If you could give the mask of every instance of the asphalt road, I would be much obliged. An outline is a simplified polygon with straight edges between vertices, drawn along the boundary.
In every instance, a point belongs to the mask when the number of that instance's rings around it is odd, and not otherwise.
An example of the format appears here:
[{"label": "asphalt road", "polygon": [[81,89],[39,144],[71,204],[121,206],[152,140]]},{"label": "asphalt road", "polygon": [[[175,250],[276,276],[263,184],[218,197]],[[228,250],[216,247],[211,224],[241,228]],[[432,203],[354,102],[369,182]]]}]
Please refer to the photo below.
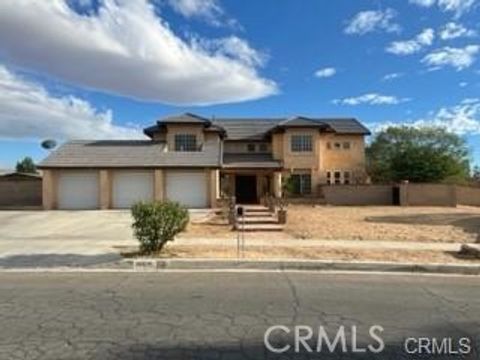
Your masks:
[{"label": "asphalt road", "polygon": [[[362,359],[480,359],[480,279],[471,277],[451,277],[298,273],[271,273],[26,273],[0,273],[0,359],[43,359],[48,360],[71,359]],[[407,354],[404,340],[410,338],[408,351],[418,351],[417,341],[419,337],[451,340],[451,344],[443,343],[441,355]],[[313,335],[304,342],[314,350],[312,354],[300,341],[298,351],[295,350],[295,325],[300,326],[299,334],[308,337],[310,328]],[[273,325],[284,325],[273,329],[267,338],[272,349],[288,348],[287,352],[279,354],[269,351],[264,342],[265,332]],[[333,340],[340,332],[340,341],[330,352],[325,339]],[[378,354],[370,350],[380,350],[380,341],[369,333],[374,325],[382,327],[383,331],[373,327],[373,335],[378,335],[385,348]],[[325,330],[321,352],[316,352],[321,326]],[[470,342],[470,352],[462,356],[451,351],[467,350],[460,341]],[[341,333],[343,325],[346,338]]]}]

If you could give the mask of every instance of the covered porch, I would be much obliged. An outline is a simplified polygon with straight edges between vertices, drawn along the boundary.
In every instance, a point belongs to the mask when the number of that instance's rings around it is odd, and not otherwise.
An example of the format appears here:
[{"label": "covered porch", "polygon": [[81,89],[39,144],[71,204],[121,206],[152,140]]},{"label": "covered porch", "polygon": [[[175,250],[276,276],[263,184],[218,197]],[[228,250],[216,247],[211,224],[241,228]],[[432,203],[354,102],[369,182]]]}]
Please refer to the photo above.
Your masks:
[{"label": "covered porch", "polygon": [[234,196],[237,204],[259,204],[264,197],[269,196],[281,197],[282,183],[282,166],[280,162],[273,159],[270,154],[225,154],[223,167],[220,173],[220,190],[222,195],[229,196]]}]

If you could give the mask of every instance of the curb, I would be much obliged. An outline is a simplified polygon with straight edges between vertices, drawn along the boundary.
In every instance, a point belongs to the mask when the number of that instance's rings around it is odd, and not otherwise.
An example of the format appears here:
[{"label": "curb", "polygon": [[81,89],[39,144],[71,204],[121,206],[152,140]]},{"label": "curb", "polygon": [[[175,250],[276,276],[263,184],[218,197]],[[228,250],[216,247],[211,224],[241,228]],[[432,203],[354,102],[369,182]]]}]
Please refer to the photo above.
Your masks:
[{"label": "curb", "polygon": [[134,271],[190,270],[267,270],[271,271],[276,270],[280,271],[284,270],[309,271],[345,271],[415,273],[446,274],[476,275],[480,275],[480,265],[446,264],[439,264],[435,263],[429,264],[402,263],[384,262],[360,262],[313,260],[263,260],[227,259],[223,260],[211,259],[160,259],[138,258],[136,259],[127,259],[123,261],[132,265]]}]

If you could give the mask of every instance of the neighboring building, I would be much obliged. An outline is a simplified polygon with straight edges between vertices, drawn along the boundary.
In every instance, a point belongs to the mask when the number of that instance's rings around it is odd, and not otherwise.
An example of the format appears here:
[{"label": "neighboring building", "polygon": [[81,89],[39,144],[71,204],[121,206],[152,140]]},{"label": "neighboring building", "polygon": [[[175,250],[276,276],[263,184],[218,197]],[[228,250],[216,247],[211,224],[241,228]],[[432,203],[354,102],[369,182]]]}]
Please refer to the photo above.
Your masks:
[{"label": "neighboring building", "polygon": [[34,207],[38,207],[42,205],[42,178],[40,174],[11,172],[9,173],[0,174],[0,208],[7,208],[11,209],[15,208]]},{"label": "neighboring building", "polygon": [[45,209],[61,209],[126,208],[140,200],[173,200],[193,208],[215,207],[222,194],[235,195],[238,203],[256,203],[266,194],[281,195],[282,177],[292,177],[295,194],[299,196],[316,196],[319,184],[344,184],[366,182],[364,138],[370,131],[355,119],[315,119],[303,117],[284,119],[209,119],[188,113],[182,115],[165,118],[143,131],[152,140],[75,141],[67,142],[38,165],[43,171],[43,199]]}]

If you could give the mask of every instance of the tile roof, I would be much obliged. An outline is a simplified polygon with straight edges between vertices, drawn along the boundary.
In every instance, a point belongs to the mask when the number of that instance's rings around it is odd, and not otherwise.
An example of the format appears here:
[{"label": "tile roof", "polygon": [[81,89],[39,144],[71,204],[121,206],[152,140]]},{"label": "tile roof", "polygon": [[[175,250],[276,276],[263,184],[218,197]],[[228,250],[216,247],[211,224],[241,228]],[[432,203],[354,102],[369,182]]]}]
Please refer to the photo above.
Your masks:
[{"label": "tile roof", "polygon": [[243,153],[241,154],[237,154],[225,153],[223,159],[223,167],[226,168],[265,168],[277,169],[282,167],[282,163],[280,161],[274,160],[271,154],[248,154]]},{"label": "tile roof", "polygon": [[200,152],[166,152],[166,143],[148,140],[103,140],[101,141],[71,141],[64,144],[51,154],[39,164],[39,168],[59,167],[66,168],[70,167],[74,168],[83,167],[87,168],[112,167],[180,167],[203,167],[208,166],[215,167],[220,166],[221,159],[219,152],[218,142],[214,141],[207,141],[204,145],[204,151]]},{"label": "tile roof", "polygon": [[370,131],[357,120],[353,118],[317,118],[296,117],[288,119],[280,118],[217,118],[212,120],[213,124],[218,125],[224,128],[226,132],[226,140],[260,140],[265,138],[268,133],[278,127],[300,127],[304,126],[321,128],[327,126],[339,134],[358,134],[369,135]]}]

